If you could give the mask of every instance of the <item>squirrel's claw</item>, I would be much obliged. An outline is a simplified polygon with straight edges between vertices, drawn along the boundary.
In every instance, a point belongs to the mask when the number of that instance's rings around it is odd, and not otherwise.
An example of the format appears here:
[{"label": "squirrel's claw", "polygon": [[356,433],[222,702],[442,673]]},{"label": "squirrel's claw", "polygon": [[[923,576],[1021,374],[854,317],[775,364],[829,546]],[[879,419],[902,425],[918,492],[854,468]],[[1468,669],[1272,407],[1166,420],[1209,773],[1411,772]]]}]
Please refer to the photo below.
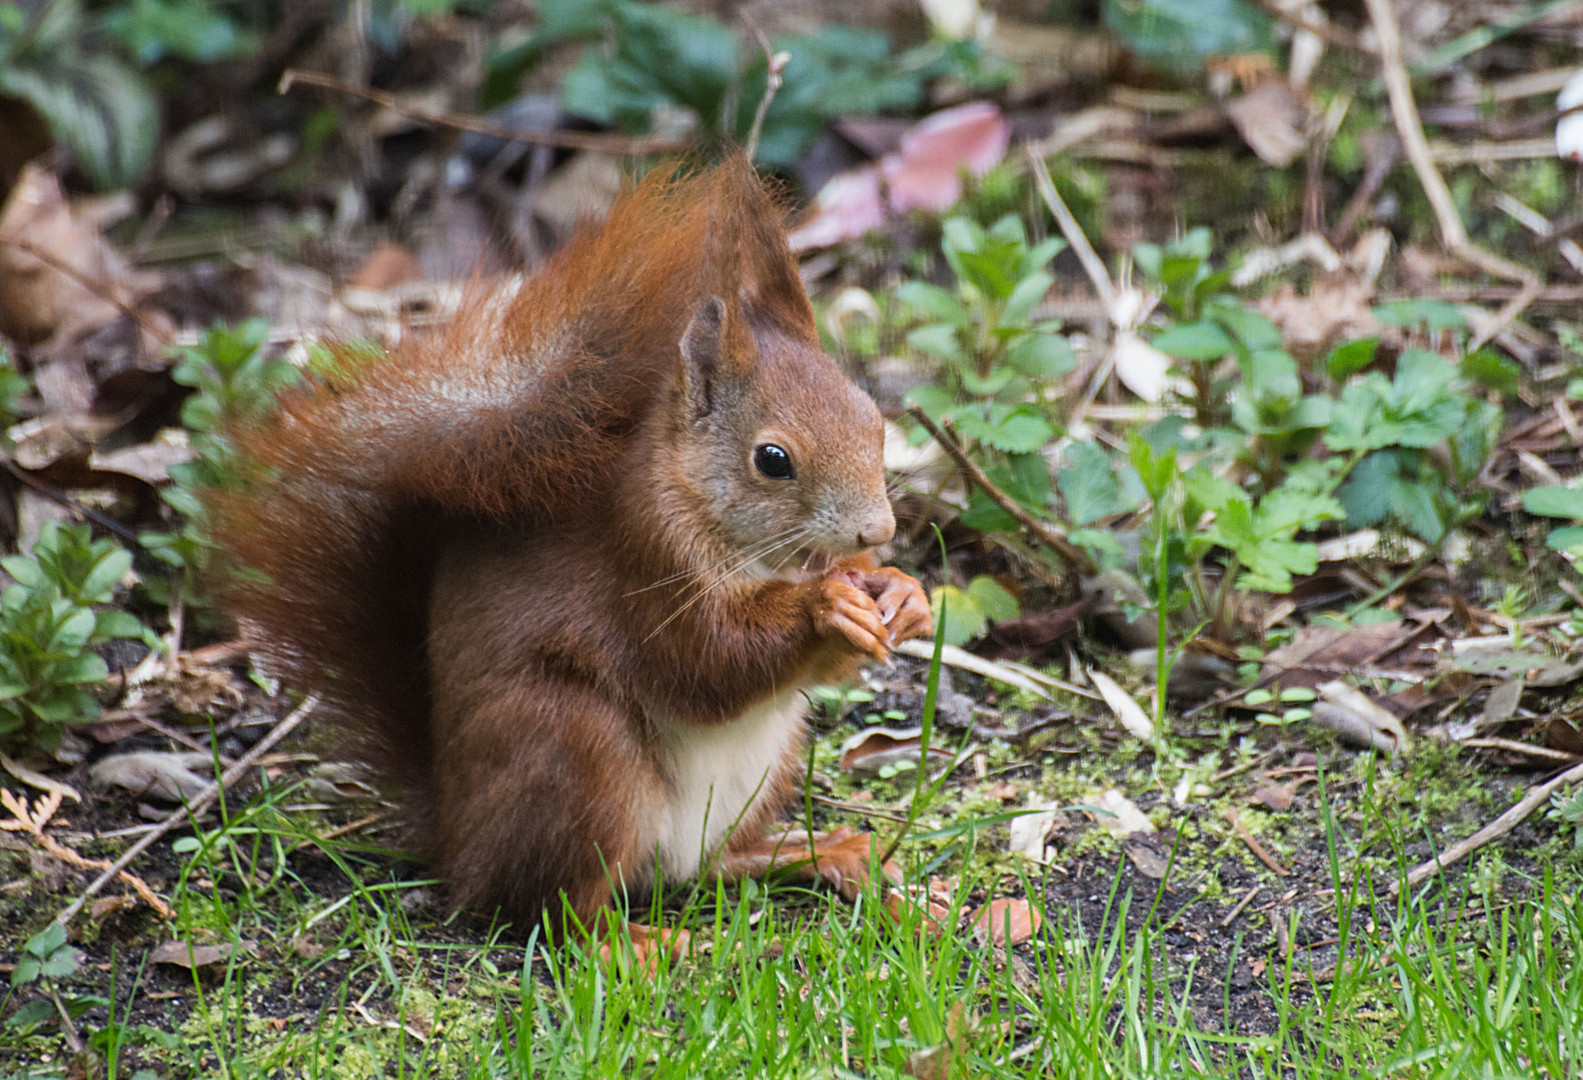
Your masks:
[{"label": "squirrel's claw", "polygon": [[872,598],[843,579],[831,577],[822,581],[822,598],[825,610],[821,614],[823,624],[844,636],[854,649],[882,661],[888,659],[890,634]]},{"label": "squirrel's claw", "polygon": [[927,594],[916,579],[893,567],[881,567],[847,575],[854,585],[873,599],[876,611],[886,628],[888,644],[892,646],[913,638],[929,636],[933,633],[932,615]]}]

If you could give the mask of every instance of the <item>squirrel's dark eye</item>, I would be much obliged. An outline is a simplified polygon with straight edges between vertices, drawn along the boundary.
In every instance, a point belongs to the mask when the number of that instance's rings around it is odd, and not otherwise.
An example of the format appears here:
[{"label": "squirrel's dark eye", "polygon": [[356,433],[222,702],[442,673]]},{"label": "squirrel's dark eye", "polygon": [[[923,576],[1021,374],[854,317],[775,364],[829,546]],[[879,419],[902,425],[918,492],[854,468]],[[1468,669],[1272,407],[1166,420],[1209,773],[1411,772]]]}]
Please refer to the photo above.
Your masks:
[{"label": "squirrel's dark eye", "polygon": [[765,476],[774,479],[792,479],[795,473],[790,456],[785,449],[775,444],[764,444],[756,448],[754,455],[754,463],[759,472]]}]

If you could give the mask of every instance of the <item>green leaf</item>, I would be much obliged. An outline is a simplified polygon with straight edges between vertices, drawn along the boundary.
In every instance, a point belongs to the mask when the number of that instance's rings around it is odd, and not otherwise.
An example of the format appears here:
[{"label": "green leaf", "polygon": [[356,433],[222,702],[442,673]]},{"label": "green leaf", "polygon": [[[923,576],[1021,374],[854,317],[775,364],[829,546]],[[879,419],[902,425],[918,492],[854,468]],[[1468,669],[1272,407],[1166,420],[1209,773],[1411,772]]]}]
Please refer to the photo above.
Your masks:
[{"label": "green leaf", "polygon": [[64,947],[56,950],[41,964],[41,975],[51,978],[62,978],[70,975],[76,971],[81,963],[82,953],[74,948]]},{"label": "green leaf", "polygon": [[986,424],[977,436],[982,442],[994,448],[1008,453],[1025,454],[1037,451],[1056,435],[1056,430],[1049,421],[1029,407],[1018,407],[1001,418]]},{"label": "green leaf", "polygon": [[933,420],[940,422],[946,412],[955,407],[955,398],[948,390],[936,384],[923,384],[907,391],[904,400],[910,405],[916,405]]},{"label": "green leaf", "polygon": [[1151,343],[1158,350],[1177,359],[1203,361],[1217,360],[1234,350],[1234,344],[1226,332],[1213,322],[1201,322],[1173,325],[1155,337]]},{"label": "green leaf", "polygon": [[1486,348],[1482,348],[1462,359],[1461,370],[1464,377],[1509,396],[1518,393],[1522,367],[1513,360]]},{"label": "green leaf", "polygon": [[1343,343],[1332,350],[1325,362],[1326,369],[1331,378],[1339,382],[1344,382],[1350,377],[1373,363],[1379,342],[1379,338],[1371,337]]},{"label": "green leaf", "polygon": [[1583,488],[1573,488],[1561,486],[1545,486],[1526,490],[1522,495],[1522,505],[1527,512],[1540,516],[1583,521]]},{"label": "green leaf", "polygon": [[1006,363],[1027,377],[1034,378],[1052,378],[1068,373],[1076,368],[1076,355],[1067,339],[1057,334],[1037,332],[1019,336],[1007,350],[1005,356]]},{"label": "green leaf", "polygon": [[917,328],[908,333],[906,340],[911,347],[946,363],[956,365],[964,364],[968,361],[959,341],[956,327],[947,323],[940,323]]},{"label": "green leaf", "polygon": [[1569,526],[1553,529],[1546,538],[1546,544],[1550,549],[1569,553],[1574,555],[1583,556],[1583,527]]},{"label": "green leaf", "polygon": [[77,598],[83,603],[103,603],[111,600],[115,588],[131,568],[133,559],[132,553],[124,549],[115,549],[100,558],[86,577],[77,591]]},{"label": "green leaf", "polygon": [[170,55],[201,63],[209,63],[244,51],[246,44],[232,20],[206,0],[131,0],[110,9],[104,20],[104,29],[123,43],[139,65],[146,67]]},{"label": "green leaf", "polygon": [[[18,987],[34,981],[38,978],[42,969],[42,964],[40,959],[30,956],[22,956],[17,962],[11,974],[11,983],[12,987]],[[15,1022],[15,1016],[11,1019]]]},{"label": "green leaf", "polygon": [[957,261],[961,267],[960,276],[986,296],[998,300],[1005,300],[1010,297],[1015,285],[1003,265],[989,255],[975,251],[965,251],[958,252]]},{"label": "green leaf", "polygon": [[994,397],[1007,388],[1017,377],[1017,371],[1009,365],[996,365],[983,377],[970,367],[962,369],[959,374],[963,389],[970,394],[979,397]]},{"label": "green leaf", "polygon": [[52,681],[61,685],[88,683],[101,681],[108,677],[108,668],[105,660],[96,654],[89,653],[56,662],[50,670]]},{"label": "green leaf", "polygon": [[[938,632],[947,645],[961,646],[981,635],[987,627],[987,618],[971,594],[954,586],[942,585],[931,591],[932,608]],[[942,618],[942,600],[946,606]]]},{"label": "green leaf", "polygon": [[58,625],[47,643],[46,648],[53,653],[72,654],[80,651],[86,644],[96,625],[96,618],[93,612],[86,608],[78,608],[65,617]]},{"label": "green leaf", "polygon": [[115,610],[97,612],[93,637],[97,639],[122,638],[138,638],[142,636],[145,628],[138,618],[130,612]]},{"label": "green leaf", "polygon": [[1430,332],[1467,329],[1467,318],[1457,305],[1443,301],[1428,299],[1401,299],[1387,302],[1372,309],[1375,319],[1383,325],[1413,328],[1421,325]]},{"label": "green leaf", "polygon": [[896,296],[914,308],[925,317],[954,327],[967,328],[971,325],[970,316],[959,300],[947,290],[925,282],[910,281],[897,288]]},{"label": "green leaf", "polygon": [[969,582],[967,592],[979,609],[987,619],[998,622],[1016,618],[1020,615],[1020,607],[1015,597],[992,577],[987,575],[979,575]]},{"label": "green leaf", "polygon": [[1042,454],[1036,451],[1024,454],[1008,454],[1005,468],[990,467],[990,477],[997,482],[1006,493],[1037,515],[1044,510],[1050,492],[1050,476],[1048,467]]},{"label": "green leaf", "polygon": [[158,114],[155,99],[142,78],[106,52],[83,55],[72,48],[49,54],[39,53],[0,65],[0,92],[28,100],[46,120],[57,137],[69,145],[83,170],[101,190],[135,185],[148,171],[158,130]]},{"label": "green leaf", "polygon": [[1068,518],[1076,525],[1086,525],[1110,516],[1136,509],[1143,499],[1141,487],[1134,478],[1132,491],[1126,491],[1114,471],[1108,454],[1096,443],[1073,443],[1065,450],[1065,464],[1058,474],[1057,483],[1066,505]]},{"label": "green leaf", "polygon": [[978,532],[1015,532],[1021,527],[1019,522],[1004,510],[979,488],[974,487],[968,496],[968,507],[958,515],[958,520],[963,526]]},{"label": "green leaf", "polygon": [[28,939],[24,945],[24,952],[39,959],[46,959],[67,942],[67,932],[65,926],[58,922],[51,922],[48,926]]},{"label": "green leaf", "polygon": [[1002,314],[1001,325],[1006,326],[1016,326],[1026,324],[1034,307],[1042,300],[1054,283],[1054,275],[1042,270],[1030,274],[1018,282],[1007,300]]},{"label": "green leaf", "polygon": [[11,555],[0,559],[0,566],[21,585],[30,589],[37,589],[48,584],[49,580],[36,558],[22,555]]}]

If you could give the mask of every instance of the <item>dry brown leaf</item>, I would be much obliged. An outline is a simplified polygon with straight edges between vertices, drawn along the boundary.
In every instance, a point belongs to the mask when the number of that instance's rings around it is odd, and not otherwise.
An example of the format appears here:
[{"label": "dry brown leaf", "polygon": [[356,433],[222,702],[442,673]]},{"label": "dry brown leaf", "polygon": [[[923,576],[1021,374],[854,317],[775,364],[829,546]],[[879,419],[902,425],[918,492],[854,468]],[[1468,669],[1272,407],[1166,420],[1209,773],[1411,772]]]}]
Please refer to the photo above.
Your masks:
[{"label": "dry brown leaf", "polygon": [[1163,879],[1170,867],[1171,850],[1157,833],[1133,832],[1121,838],[1120,842],[1123,851],[1141,874],[1153,880]]},{"label": "dry brown leaf", "polygon": [[1381,327],[1372,312],[1373,286],[1348,275],[1338,274],[1320,276],[1307,295],[1299,295],[1291,283],[1283,283],[1268,297],[1254,304],[1255,309],[1273,321],[1282,331],[1284,343],[1295,355],[1306,358],[1323,352],[1341,341],[1380,335]]},{"label": "dry brown leaf", "polygon": [[1024,814],[1011,820],[1009,824],[1010,833],[1009,850],[1039,863],[1048,861],[1049,852],[1048,837],[1058,818],[1057,803],[1030,798],[1027,808],[1039,812]]},{"label": "dry brown leaf", "polygon": [[[128,268],[96,229],[77,220],[55,176],[33,162],[25,166],[0,211],[0,334],[27,345],[68,338],[121,317],[117,301],[130,304],[136,292]],[[63,272],[50,263],[62,264],[72,272]]]},{"label": "dry brown leaf", "polygon": [[[917,764],[922,755],[921,728],[889,728],[877,727],[858,732],[843,743],[839,765],[842,771],[861,776],[877,775],[882,768],[907,763]],[[948,764],[952,756],[948,750],[938,746],[931,746],[929,752],[934,765]]]},{"label": "dry brown leaf", "polygon": [[1104,812],[1091,814],[1102,828],[1118,839],[1135,832],[1156,832],[1154,824],[1133,801],[1116,789],[1109,789],[1088,801],[1094,808]]},{"label": "dry brown leaf", "polygon": [[195,752],[176,753],[153,751],[137,751],[108,756],[95,763],[89,770],[90,780],[102,787],[118,787],[138,796],[156,798],[171,802],[188,802],[209,788],[213,780],[192,770],[213,766],[211,755]]},{"label": "dry brown leaf", "polygon": [[895,152],[886,154],[879,162],[835,175],[817,194],[811,214],[788,237],[794,251],[828,246],[856,238],[884,224],[889,214],[916,209],[942,212],[962,197],[962,171],[981,176],[1005,157],[1011,130],[997,106],[988,102],[974,102],[930,115],[903,134]]},{"label": "dry brown leaf", "polygon": [[422,269],[416,257],[401,245],[389,240],[379,244],[347,282],[347,288],[374,291],[380,291],[410,282],[423,280]]},{"label": "dry brown leaf", "polygon": [[194,945],[187,941],[175,940],[161,943],[152,950],[149,956],[150,962],[175,966],[193,970],[228,961],[235,952],[249,957],[257,952],[256,940],[243,940],[235,946],[229,943],[210,945]]},{"label": "dry brown leaf", "polygon": [[1279,80],[1268,80],[1240,98],[1228,101],[1224,105],[1225,110],[1245,142],[1263,162],[1277,168],[1285,168],[1307,147],[1305,110],[1288,84]]},{"label": "dry brown leaf", "polygon": [[125,911],[138,906],[138,900],[135,896],[127,895],[116,895],[97,899],[90,908],[90,915],[94,922],[101,923],[120,914]]},{"label": "dry brown leaf", "polygon": [[1134,698],[1124,690],[1109,676],[1095,668],[1089,667],[1085,671],[1113,713],[1127,731],[1146,743],[1153,743],[1155,736],[1153,722]]},{"label": "dry brown leaf", "polygon": [[1295,798],[1297,787],[1296,783],[1286,783],[1282,784],[1268,783],[1257,788],[1248,798],[1249,802],[1263,805],[1274,811],[1285,812],[1289,810]]},{"label": "dry brown leaf", "polygon": [[980,909],[973,922],[974,929],[980,940],[988,940],[1001,947],[1015,946],[1030,940],[1042,925],[1043,916],[1028,900],[1019,898],[1001,898],[991,901]]}]

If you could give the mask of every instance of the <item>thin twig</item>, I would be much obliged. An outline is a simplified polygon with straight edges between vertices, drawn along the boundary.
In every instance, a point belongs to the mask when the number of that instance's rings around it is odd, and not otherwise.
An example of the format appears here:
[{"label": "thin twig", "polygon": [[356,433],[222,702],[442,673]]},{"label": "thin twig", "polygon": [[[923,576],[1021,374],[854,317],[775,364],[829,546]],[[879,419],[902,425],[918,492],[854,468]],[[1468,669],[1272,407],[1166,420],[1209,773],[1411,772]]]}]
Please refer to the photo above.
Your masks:
[{"label": "thin twig", "polygon": [[360,97],[393,111],[430,124],[473,132],[507,141],[624,155],[634,155],[685,148],[686,143],[677,140],[653,136],[633,136],[571,131],[524,131],[447,109],[403,101],[396,96],[374,88],[352,84],[329,74],[292,68],[283,73],[277,88],[278,93],[284,94],[297,84],[310,85]]},{"label": "thin twig", "polygon": [[1274,858],[1256,838],[1242,821],[1235,808],[1227,810],[1225,815],[1237,835],[1255,856],[1268,868],[1279,877],[1284,878],[1290,876],[1290,871]]},{"label": "thin twig", "polygon": [[757,38],[764,53],[766,61],[766,85],[755,114],[745,146],[745,155],[749,161],[754,159],[768,110],[783,81],[783,72],[790,59],[790,53],[784,51],[776,52],[768,39],[757,25],[750,23],[750,28]]},{"label": "thin twig", "polygon": [[45,830],[45,826],[62,801],[60,792],[54,791],[38,799],[30,806],[25,797],[19,798],[6,789],[0,789],[0,804],[12,813],[13,820],[0,823],[0,830],[28,832],[40,848],[60,861],[80,869],[100,869],[105,871],[105,880],[118,876],[131,888],[162,918],[171,918],[171,910],[143,880],[122,868],[118,869],[105,860],[91,859],[58,841]]},{"label": "thin twig", "polygon": [[0,458],[0,467],[21,483],[68,510],[73,514],[102,528],[141,550],[145,550],[136,531],[115,519],[82,504],[65,491],[38,479],[7,456]]},{"label": "thin twig", "polygon": [[147,315],[115,295],[106,283],[92,278],[63,260],[27,241],[13,236],[0,235],[0,243],[22,252],[70,279],[97,298],[115,307],[135,322],[142,331],[164,348],[172,344],[171,334],[150,322]]},{"label": "thin twig", "polygon": [[1316,20],[1297,10],[1288,10],[1274,0],[1255,0],[1258,5],[1300,30],[1310,33],[1324,41],[1335,46],[1363,53],[1373,54],[1377,51],[1365,44],[1355,33],[1327,21]]},{"label": "thin twig", "polygon": [[1434,161],[1415,102],[1403,54],[1400,27],[1390,0],[1365,0],[1378,39],[1380,61],[1395,123],[1405,152],[1434,211],[1444,244],[1450,253],[1494,277],[1516,282],[1521,286],[1517,294],[1497,312],[1492,322],[1476,334],[1469,347],[1474,350],[1497,335],[1539,296],[1543,283],[1535,272],[1471,242],[1451,194]]},{"label": "thin twig", "polygon": [[1113,304],[1115,296],[1115,287],[1103,262],[1095,252],[1076,219],[1055,188],[1046,163],[1030,146],[1027,154],[1040,195],[1054,216],[1064,236],[1078,258],[1105,307],[1108,314],[1114,317]]},{"label": "thin twig", "polygon": [[963,472],[969,481],[979,487],[1003,510],[1014,518],[1060,556],[1072,569],[1081,574],[1092,575],[1097,570],[1088,555],[1071,543],[1062,530],[1052,524],[1038,521],[1024,508],[1000,490],[966,454],[955,438],[942,429],[917,406],[912,406],[908,411],[935,439]]},{"label": "thin twig", "polygon": [[196,822],[198,816],[214,802],[222,791],[238,782],[254,764],[312,713],[319,703],[318,695],[310,695],[222,775],[220,782],[207,788],[182,808],[171,812],[156,828],[137,841],[87,887],[81,895],[58,914],[55,921],[65,925],[82,910],[83,906],[114,877],[157,840],[186,821]]},{"label": "thin twig", "polygon": [[1237,903],[1220,922],[1220,927],[1224,929],[1229,928],[1236,919],[1246,908],[1260,891],[1263,885],[1254,885]]},{"label": "thin twig", "polygon": [[[1409,887],[1416,887],[1439,871],[1461,860],[1474,851],[1508,834],[1548,800],[1554,791],[1583,781],[1583,764],[1579,764],[1548,781],[1533,788],[1519,801],[1492,822],[1472,835],[1448,847],[1444,852],[1412,869],[1406,879]],[[1400,889],[1401,881],[1391,883],[1390,892],[1395,893]]]}]

